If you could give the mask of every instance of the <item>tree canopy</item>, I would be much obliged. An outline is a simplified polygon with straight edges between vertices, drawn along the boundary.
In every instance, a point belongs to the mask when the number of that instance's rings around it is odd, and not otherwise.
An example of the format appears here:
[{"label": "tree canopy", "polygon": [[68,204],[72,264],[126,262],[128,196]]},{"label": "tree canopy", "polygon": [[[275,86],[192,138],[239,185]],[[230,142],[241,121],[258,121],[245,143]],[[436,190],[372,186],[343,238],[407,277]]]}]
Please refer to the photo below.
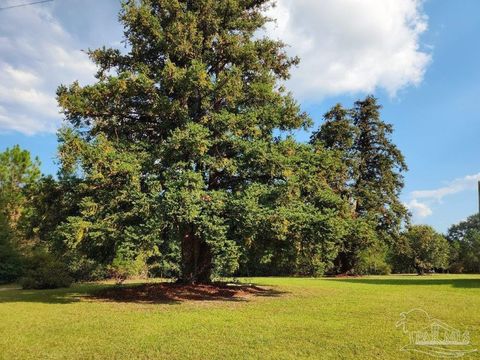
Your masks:
[{"label": "tree canopy", "polygon": [[456,272],[480,273],[480,214],[475,214],[457,224],[451,226],[448,231],[447,237],[451,245],[451,269]]},{"label": "tree canopy", "polygon": [[[299,59],[288,56],[283,42],[260,36],[260,30],[269,20],[264,11],[273,4],[267,0],[145,0],[124,2],[119,17],[124,29],[125,51],[105,47],[87,51],[98,70],[94,84],[82,86],[77,82],[59,87],[56,94],[66,120],[58,133],[60,169],[57,177],[41,176],[38,161],[17,146],[0,154],[0,256],[0,281],[11,280],[26,273],[25,287],[52,287],[76,280],[114,277],[119,282],[132,275],[169,276],[188,283],[210,282],[215,277],[230,275],[270,275],[379,274],[416,271],[421,274],[433,270],[480,271],[478,258],[479,238],[478,216],[450,228],[447,240],[428,226],[410,226],[408,211],[400,200],[406,161],[392,139],[393,126],[382,119],[379,101],[370,95],[348,107],[338,104],[327,111],[317,131],[311,130],[312,121],[284,86],[292,66],[298,65]],[[312,132],[308,142],[301,142],[293,134],[300,129]]]},{"label": "tree canopy", "polygon": [[83,86],[76,82],[58,87],[57,97],[66,120],[59,134],[59,156],[61,167],[57,179],[45,177],[38,180],[30,202],[34,210],[28,217],[26,237],[34,237],[50,251],[65,259],[74,278],[90,278],[111,271],[119,276],[143,269],[143,264],[156,275],[174,276],[187,283],[209,282],[213,277],[234,274],[283,274],[320,275],[326,273],[382,273],[390,271],[387,258],[409,216],[399,199],[406,164],[401,153],[391,140],[392,126],[381,119],[379,102],[372,95],[356,102],[350,110],[338,104],[325,114],[325,121],[308,142],[298,142],[293,133],[301,129],[309,130],[313,122],[284,87],[291,67],[299,64],[299,59],[288,56],[283,42],[260,36],[259,30],[270,20],[264,12],[272,3],[266,0],[151,0],[135,1],[123,2],[119,18],[124,28],[125,51],[105,47],[87,51],[98,70],[95,83]]},{"label": "tree canopy", "polygon": [[[90,51],[90,56],[98,67],[97,84],[83,87],[76,83],[58,88],[58,99],[71,126],[62,133],[61,159],[65,171],[75,170],[74,165],[80,165],[81,175],[93,192],[91,196],[83,198],[81,205],[87,207],[94,222],[90,221],[80,241],[94,242],[109,249],[136,248],[146,239],[137,231],[145,225],[168,242],[175,242],[180,250],[182,279],[189,282],[209,281],[212,271],[232,272],[239,267],[241,238],[237,223],[236,204],[252,197],[258,211],[267,212],[279,206],[289,191],[294,155],[304,152],[303,148],[290,139],[281,139],[275,136],[275,130],[287,131],[307,126],[310,121],[290,95],[278,84],[289,77],[289,68],[299,60],[288,57],[281,42],[255,36],[255,32],[269,20],[262,14],[269,1],[197,1],[157,0],[157,1],[126,1],[119,17],[125,28],[125,42],[129,51],[125,55],[117,50],[104,48]],[[140,220],[137,205],[149,214]],[[87,210],[74,221],[85,223]],[[319,209],[317,221],[324,221]],[[97,199],[103,190],[105,199]],[[155,224],[147,224],[153,217]]]},{"label": "tree canopy", "polygon": [[412,267],[416,270],[418,274],[424,274],[425,272],[437,269],[447,269],[449,264],[449,246],[445,237],[437,232],[429,226],[425,225],[413,225],[403,235],[403,250],[401,254],[405,257]]},{"label": "tree canopy", "polygon": [[390,243],[406,217],[406,211],[397,198],[403,184],[401,174],[406,168],[402,155],[388,138],[393,129],[379,118],[379,106],[373,96],[357,102],[352,110],[336,107],[326,115],[326,123],[306,145],[296,141],[288,132],[310,126],[312,122],[281,84],[289,77],[289,70],[299,59],[289,57],[282,42],[259,36],[258,31],[269,21],[264,12],[271,3],[266,0],[197,1],[177,0],[126,1],[120,14],[127,52],[105,48],[88,51],[98,68],[96,84],[81,87],[76,83],[58,88],[58,99],[68,124],[60,133],[60,154],[63,176],[79,178],[79,211],[61,226],[64,242],[86,255],[108,263],[118,256],[135,258],[143,251],[154,252],[173,267],[178,264],[180,279],[187,282],[208,282],[213,274],[229,274],[235,271],[314,274],[330,271],[354,271],[362,252],[374,244],[385,256],[385,244]]}]

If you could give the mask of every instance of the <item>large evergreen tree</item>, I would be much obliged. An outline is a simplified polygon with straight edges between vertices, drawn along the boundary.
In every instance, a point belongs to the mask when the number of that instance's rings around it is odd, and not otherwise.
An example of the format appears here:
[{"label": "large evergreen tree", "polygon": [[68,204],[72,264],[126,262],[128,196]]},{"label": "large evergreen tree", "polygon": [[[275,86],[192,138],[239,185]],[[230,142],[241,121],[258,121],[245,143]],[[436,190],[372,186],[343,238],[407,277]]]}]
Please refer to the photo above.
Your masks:
[{"label": "large evergreen tree", "polygon": [[351,199],[351,185],[355,170],[355,156],[354,145],[357,133],[357,129],[352,122],[350,110],[344,108],[341,104],[337,104],[324,115],[324,121],[319,130],[314,132],[310,138],[310,142],[316,149],[323,147],[334,152],[343,166],[333,173],[335,174],[334,181],[330,184],[337,192],[347,199]]},{"label": "large evergreen tree", "polygon": [[368,254],[369,258],[376,257],[375,263],[385,262],[386,249],[399,239],[399,232],[408,219],[407,210],[398,198],[403,187],[403,173],[407,168],[402,153],[391,141],[390,136],[393,130],[392,126],[380,118],[380,106],[374,96],[368,96],[363,100],[356,102],[353,109],[346,109],[339,104],[324,115],[324,122],[318,131],[313,133],[310,141],[315,148],[323,147],[336,154],[343,164],[335,173],[336,175],[330,185],[351,206],[346,233],[340,242],[340,246],[335,264],[337,272],[356,272],[361,258]]},{"label": "large evergreen tree", "polygon": [[[125,2],[119,17],[125,28],[126,53],[106,48],[89,51],[90,57],[98,65],[97,83],[83,87],[76,83],[58,88],[58,98],[70,127],[61,132],[61,156],[65,173],[74,174],[82,180],[86,194],[81,203],[81,214],[68,220],[76,235],[69,243],[96,245],[95,253],[100,254],[153,245],[144,238],[153,235],[180,248],[181,280],[188,282],[210,281],[212,271],[227,273],[236,270],[244,248],[272,243],[269,249],[284,249],[281,253],[299,257],[301,252],[311,263],[306,268],[324,269],[335,255],[334,240],[341,229],[333,220],[338,212],[345,211],[340,198],[332,192],[323,177],[328,173],[319,168],[308,166],[299,174],[295,173],[297,162],[311,152],[309,147],[300,146],[290,139],[277,138],[274,132],[291,130],[307,126],[310,121],[292,98],[278,83],[289,77],[289,68],[299,60],[286,56],[283,43],[256,36],[257,32],[268,20],[264,15],[268,0],[146,0]],[[237,221],[239,216],[248,217],[241,209],[242,204],[249,204],[249,211],[262,213],[250,227]],[[290,242],[289,234],[306,235],[287,251],[279,243]],[[310,177],[308,193],[302,190],[301,175]],[[323,156],[320,149],[312,159],[313,163]],[[266,229],[260,219],[265,219],[271,231]],[[311,201],[303,203],[302,196],[309,196]],[[288,212],[294,205],[296,213]]]},{"label": "large evergreen tree", "polygon": [[358,215],[372,220],[376,225],[376,229],[381,239],[390,245],[398,235],[402,224],[407,218],[407,210],[400,200],[399,196],[404,184],[402,173],[408,169],[401,151],[393,143],[390,138],[393,131],[392,125],[384,122],[379,115],[381,107],[374,96],[369,96],[365,99],[356,102],[353,111],[353,123],[358,130],[358,135],[354,145],[354,149],[357,157],[355,174],[353,181],[353,196],[355,203],[355,211]]}]

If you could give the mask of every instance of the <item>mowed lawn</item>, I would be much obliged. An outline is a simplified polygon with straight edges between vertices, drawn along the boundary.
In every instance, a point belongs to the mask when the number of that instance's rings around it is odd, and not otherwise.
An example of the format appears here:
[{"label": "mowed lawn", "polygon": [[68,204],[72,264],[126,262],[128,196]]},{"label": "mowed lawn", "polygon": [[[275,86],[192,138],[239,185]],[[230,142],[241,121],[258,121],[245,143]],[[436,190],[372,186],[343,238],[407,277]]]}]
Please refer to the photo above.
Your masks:
[{"label": "mowed lawn", "polygon": [[[115,301],[88,296],[101,288],[112,286],[104,284],[78,284],[69,289],[34,291],[19,290],[12,286],[0,286],[0,359],[422,359],[431,357],[399,351],[409,340],[395,325],[400,313],[415,308],[424,309],[432,316],[460,330],[470,332],[472,345],[480,347],[480,275],[436,275],[431,276],[395,276],[352,278],[259,278],[241,279],[272,290],[240,299],[164,301],[151,302],[131,300]],[[480,358],[478,351],[463,358]]]}]

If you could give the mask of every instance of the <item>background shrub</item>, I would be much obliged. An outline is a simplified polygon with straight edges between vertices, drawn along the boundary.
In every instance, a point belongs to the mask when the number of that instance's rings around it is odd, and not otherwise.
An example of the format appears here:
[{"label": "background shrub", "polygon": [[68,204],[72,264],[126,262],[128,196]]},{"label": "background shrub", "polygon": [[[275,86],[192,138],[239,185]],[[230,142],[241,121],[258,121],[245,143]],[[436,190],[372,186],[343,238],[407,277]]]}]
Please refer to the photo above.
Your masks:
[{"label": "background shrub", "polygon": [[12,282],[18,279],[21,274],[22,266],[22,260],[20,254],[16,250],[12,244],[13,234],[3,214],[0,214],[0,283],[5,283]]},{"label": "background shrub", "polygon": [[354,271],[355,275],[387,275],[391,273],[391,269],[390,265],[386,261],[386,257],[384,249],[378,249],[374,248],[372,249],[363,250],[359,253],[358,260],[355,266]]},{"label": "background shrub", "polygon": [[114,279],[117,284],[121,284],[127,279],[133,277],[146,277],[148,274],[148,270],[145,257],[142,254],[132,259],[125,255],[121,252],[114,259],[112,263],[108,268],[109,276]]},{"label": "background shrub", "polygon": [[9,246],[4,244],[0,244],[0,283],[7,283],[16,281],[21,274],[22,266],[21,258],[17,252]]},{"label": "background shrub", "polygon": [[24,276],[21,278],[20,283],[23,289],[51,289],[65,287],[69,287],[73,280],[69,274],[66,265],[47,252],[41,251],[36,251],[27,259],[25,269]]}]

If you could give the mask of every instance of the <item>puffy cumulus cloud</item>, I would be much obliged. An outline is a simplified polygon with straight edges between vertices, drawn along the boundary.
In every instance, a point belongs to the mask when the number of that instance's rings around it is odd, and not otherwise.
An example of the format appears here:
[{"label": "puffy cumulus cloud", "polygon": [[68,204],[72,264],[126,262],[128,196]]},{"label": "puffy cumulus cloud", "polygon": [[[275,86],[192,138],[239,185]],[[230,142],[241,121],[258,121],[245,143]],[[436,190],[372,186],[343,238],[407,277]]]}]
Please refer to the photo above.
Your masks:
[{"label": "puffy cumulus cloud", "polygon": [[407,206],[407,207],[415,218],[424,218],[429,216],[433,214],[432,210],[427,204],[419,202],[417,199],[413,199],[405,205]]},{"label": "puffy cumulus cloud", "polygon": [[301,58],[300,66],[292,71],[292,77],[288,85],[296,95],[304,99],[310,99],[346,93],[371,92],[378,88],[384,88],[392,97],[403,87],[420,84],[432,56],[421,48],[420,35],[427,30],[427,17],[422,12],[420,0],[277,0],[277,6],[268,11],[268,15],[278,20],[268,25],[266,30],[269,35],[282,40],[291,46],[288,52]]},{"label": "puffy cumulus cloud", "polygon": [[[352,92],[371,92],[378,88],[383,88],[393,95],[404,86],[420,84],[431,56],[420,48],[419,36],[427,29],[427,19],[422,13],[420,0],[277,0],[277,6],[269,11],[269,15],[278,19],[276,25],[270,24],[267,29],[268,34],[291,45],[289,52],[302,58],[300,66],[295,70],[288,86],[302,99],[314,98]],[[118,4],[114,1],[90,2],[71,0],[67,2],[55,2],[1,11],[0,19],[0,107],[0,131],[18,131],[29,134],[55,131],[61,118],[56,107],[55,92],[57,85],[77,80],[84,84],[93,80],[94,67],[80,48],[99,45],[91,43],[98,39],[108,38],[113,41],[121,32],[112,21],[110,14]],[[14,0],[7,0],[4,6],[12,5]],[[115,32],[116,36],[104,35]]]},{"label": "puffy cumulus cloud", "polygon": [[454,179],[454,180],[447,183],[447,185],[435,189],[414,191],[409,194],[410,200],[406,205],[413,214],[415,219],[422,219],[433,214],[432,207],[436,204],[441,203],[444,197],[475,189],[480,179],[480,173],[477,174],[467,175],[461,178]]},{"label": "puffy cumulus cloud", "polygon": [[[58,85],[62,83],[70,83],[75,80],[85,83],[93,80],[94,66],[88,59],[85,53],[75,46],[75,42],[71,36],[52,15],[50,6],[32,6],[2,11],[0,25],[0,131],[16,131],[30,135],[41,132],[53,132],[57,129],[61,119],[55,98],[55,92]],[[14,3],[7,1],[6,5]]]}]

